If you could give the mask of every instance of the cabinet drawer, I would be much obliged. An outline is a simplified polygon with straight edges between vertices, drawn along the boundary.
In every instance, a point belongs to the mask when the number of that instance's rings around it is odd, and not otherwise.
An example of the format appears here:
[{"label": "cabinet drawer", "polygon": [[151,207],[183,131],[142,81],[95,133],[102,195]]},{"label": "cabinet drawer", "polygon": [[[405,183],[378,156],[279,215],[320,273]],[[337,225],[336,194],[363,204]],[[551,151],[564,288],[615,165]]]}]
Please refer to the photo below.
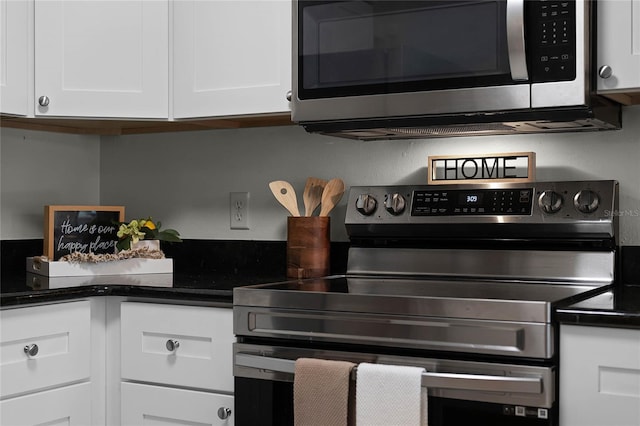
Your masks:
[{"label": "cabinet drawer", "polygon": [[[122,409],[122,425],[129,425],[158,424],[201,425],[230,426],[234,425],[233,396],[189,390],[165,388],[157,386],[132,383],[122,383],[121,393],[122,397],[121,405]],[[225,409],[229,409],[228,414],[224,414]]]},{"label": "cabinet drawer", "polygon": [[602,425],[633,426],[640,425],[640,330],[568,325],[562,324],[560,334],[560,424],[567,426],[598,426]]},{"label": "cabinet drawer", "polygon": [[[90,377],[90,301],[78,301],[43,306],[13,309],[0,311],[1,327],[0,342],[0,375],[2,379],[0,395],[3,399],[10,396],[68,383],[85,380]],[[27,348],[33,345],[32,355],[27,353]]]},{"label": "cabinet drawer", "polygon": [[56,425],[85,426],[91,424],[91,401],[90,382],[65,387],[14,398],[0,402],[0,424],[13,426],[42,425]]},{"label": "cabinet drawer", "polygon": [[228,392],[233,392],[232,353],[232,344],[235,340],[232,328],[232,310],[228,309],[129,302],[123,302],[121,306],[121,372],[124,379]]}]

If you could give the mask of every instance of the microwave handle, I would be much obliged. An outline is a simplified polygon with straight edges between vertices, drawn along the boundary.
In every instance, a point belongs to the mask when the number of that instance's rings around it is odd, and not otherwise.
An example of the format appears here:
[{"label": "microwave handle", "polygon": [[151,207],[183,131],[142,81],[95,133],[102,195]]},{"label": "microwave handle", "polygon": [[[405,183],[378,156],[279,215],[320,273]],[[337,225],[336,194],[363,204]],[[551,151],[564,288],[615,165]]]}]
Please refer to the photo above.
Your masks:
[{"label": "microwave handle", "polygon": [[[517,393],[542,394],[542,379],[538,377],[514,377],[452,373],[424,372],[422,376],[422,386],[428,388],[451,389],[475,391],[512,392]],[[241,353],[235,353],[235,365],[244,367],[275,371],[284,373],[295,374],[295,361],[293,360]]]},{"label": "microwave handle", "polygon": [[525,81],[529,79],[526,62],[526,58],[524,28],[525,24],[524,17],[524,6],[525,0],[507,0],[506,19],[506,25],[508,52],[511,75],[514,81]]}]

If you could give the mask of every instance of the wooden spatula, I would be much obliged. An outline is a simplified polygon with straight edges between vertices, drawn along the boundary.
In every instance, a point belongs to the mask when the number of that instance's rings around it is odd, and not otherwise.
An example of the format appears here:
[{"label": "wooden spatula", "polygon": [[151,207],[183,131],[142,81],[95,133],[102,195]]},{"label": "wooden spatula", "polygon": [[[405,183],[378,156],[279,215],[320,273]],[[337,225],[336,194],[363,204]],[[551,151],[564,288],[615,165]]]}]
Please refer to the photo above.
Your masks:
[{"label": "wooden spatula", "polygon": [[334,178],[329,181],[326,185],[323,191],[322,195],[321,206],[321,210],[319,216],[328,216],[329,212],[335,207],[342,197],[345,189],[344,184],[342,180],[338,178]]},{"label": "wooden spatula", "polygon": [[305,186],[303,194],[303,200],[305,208],[305,216],[311,216],[316,208],[320,205],[324,188],[327,184],[327,180],[322,179],[313,177],[308,177]]},{"label": "wooden spatula", "polygon": [[285,181],[274,181],[269,183],[269,186],[273,194],[278,201],[290,212],[292,216],[300,216],[300,215],[297,203],[296,194],[291,184]]}]

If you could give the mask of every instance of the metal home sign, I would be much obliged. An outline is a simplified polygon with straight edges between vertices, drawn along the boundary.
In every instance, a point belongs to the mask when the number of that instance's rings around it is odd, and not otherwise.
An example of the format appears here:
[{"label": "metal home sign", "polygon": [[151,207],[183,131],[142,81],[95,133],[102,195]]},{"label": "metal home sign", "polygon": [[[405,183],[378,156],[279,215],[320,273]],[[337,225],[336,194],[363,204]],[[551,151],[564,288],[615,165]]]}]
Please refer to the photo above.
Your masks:
[{"label": "metal home sign", "polygon": [[485,182],[531,182],[535,180],[535,152],[521,152],[517,153],[505,153],[459,156],[428,156],[428,184],[455,184],[470,182],[478,183]]}]

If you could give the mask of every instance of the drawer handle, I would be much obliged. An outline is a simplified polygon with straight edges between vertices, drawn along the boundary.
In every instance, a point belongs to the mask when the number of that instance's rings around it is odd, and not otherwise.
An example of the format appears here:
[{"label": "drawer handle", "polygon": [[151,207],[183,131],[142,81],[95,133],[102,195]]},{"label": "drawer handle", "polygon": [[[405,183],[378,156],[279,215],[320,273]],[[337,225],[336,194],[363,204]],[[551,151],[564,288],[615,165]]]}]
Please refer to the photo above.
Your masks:
[{"label": "drawer handle", "polygon": [[25,355],[26,353],[28,357],[35,357],[38,353],[39,349],[37,344],[36,344],[25,345],[24,349]]},{"label": "drawer handle", "polygon": [[229,408],[225,407],[220,407],[217,412],[218,416],[221,420],[224,420],[229,418],[232,412],[233,411]]},{"label": "drawer handle", "polygon": [[166,349],[171,352],[174,352],[179,348],[180,344],[178,340],[173,339],[169,339],[166,343]]}]

